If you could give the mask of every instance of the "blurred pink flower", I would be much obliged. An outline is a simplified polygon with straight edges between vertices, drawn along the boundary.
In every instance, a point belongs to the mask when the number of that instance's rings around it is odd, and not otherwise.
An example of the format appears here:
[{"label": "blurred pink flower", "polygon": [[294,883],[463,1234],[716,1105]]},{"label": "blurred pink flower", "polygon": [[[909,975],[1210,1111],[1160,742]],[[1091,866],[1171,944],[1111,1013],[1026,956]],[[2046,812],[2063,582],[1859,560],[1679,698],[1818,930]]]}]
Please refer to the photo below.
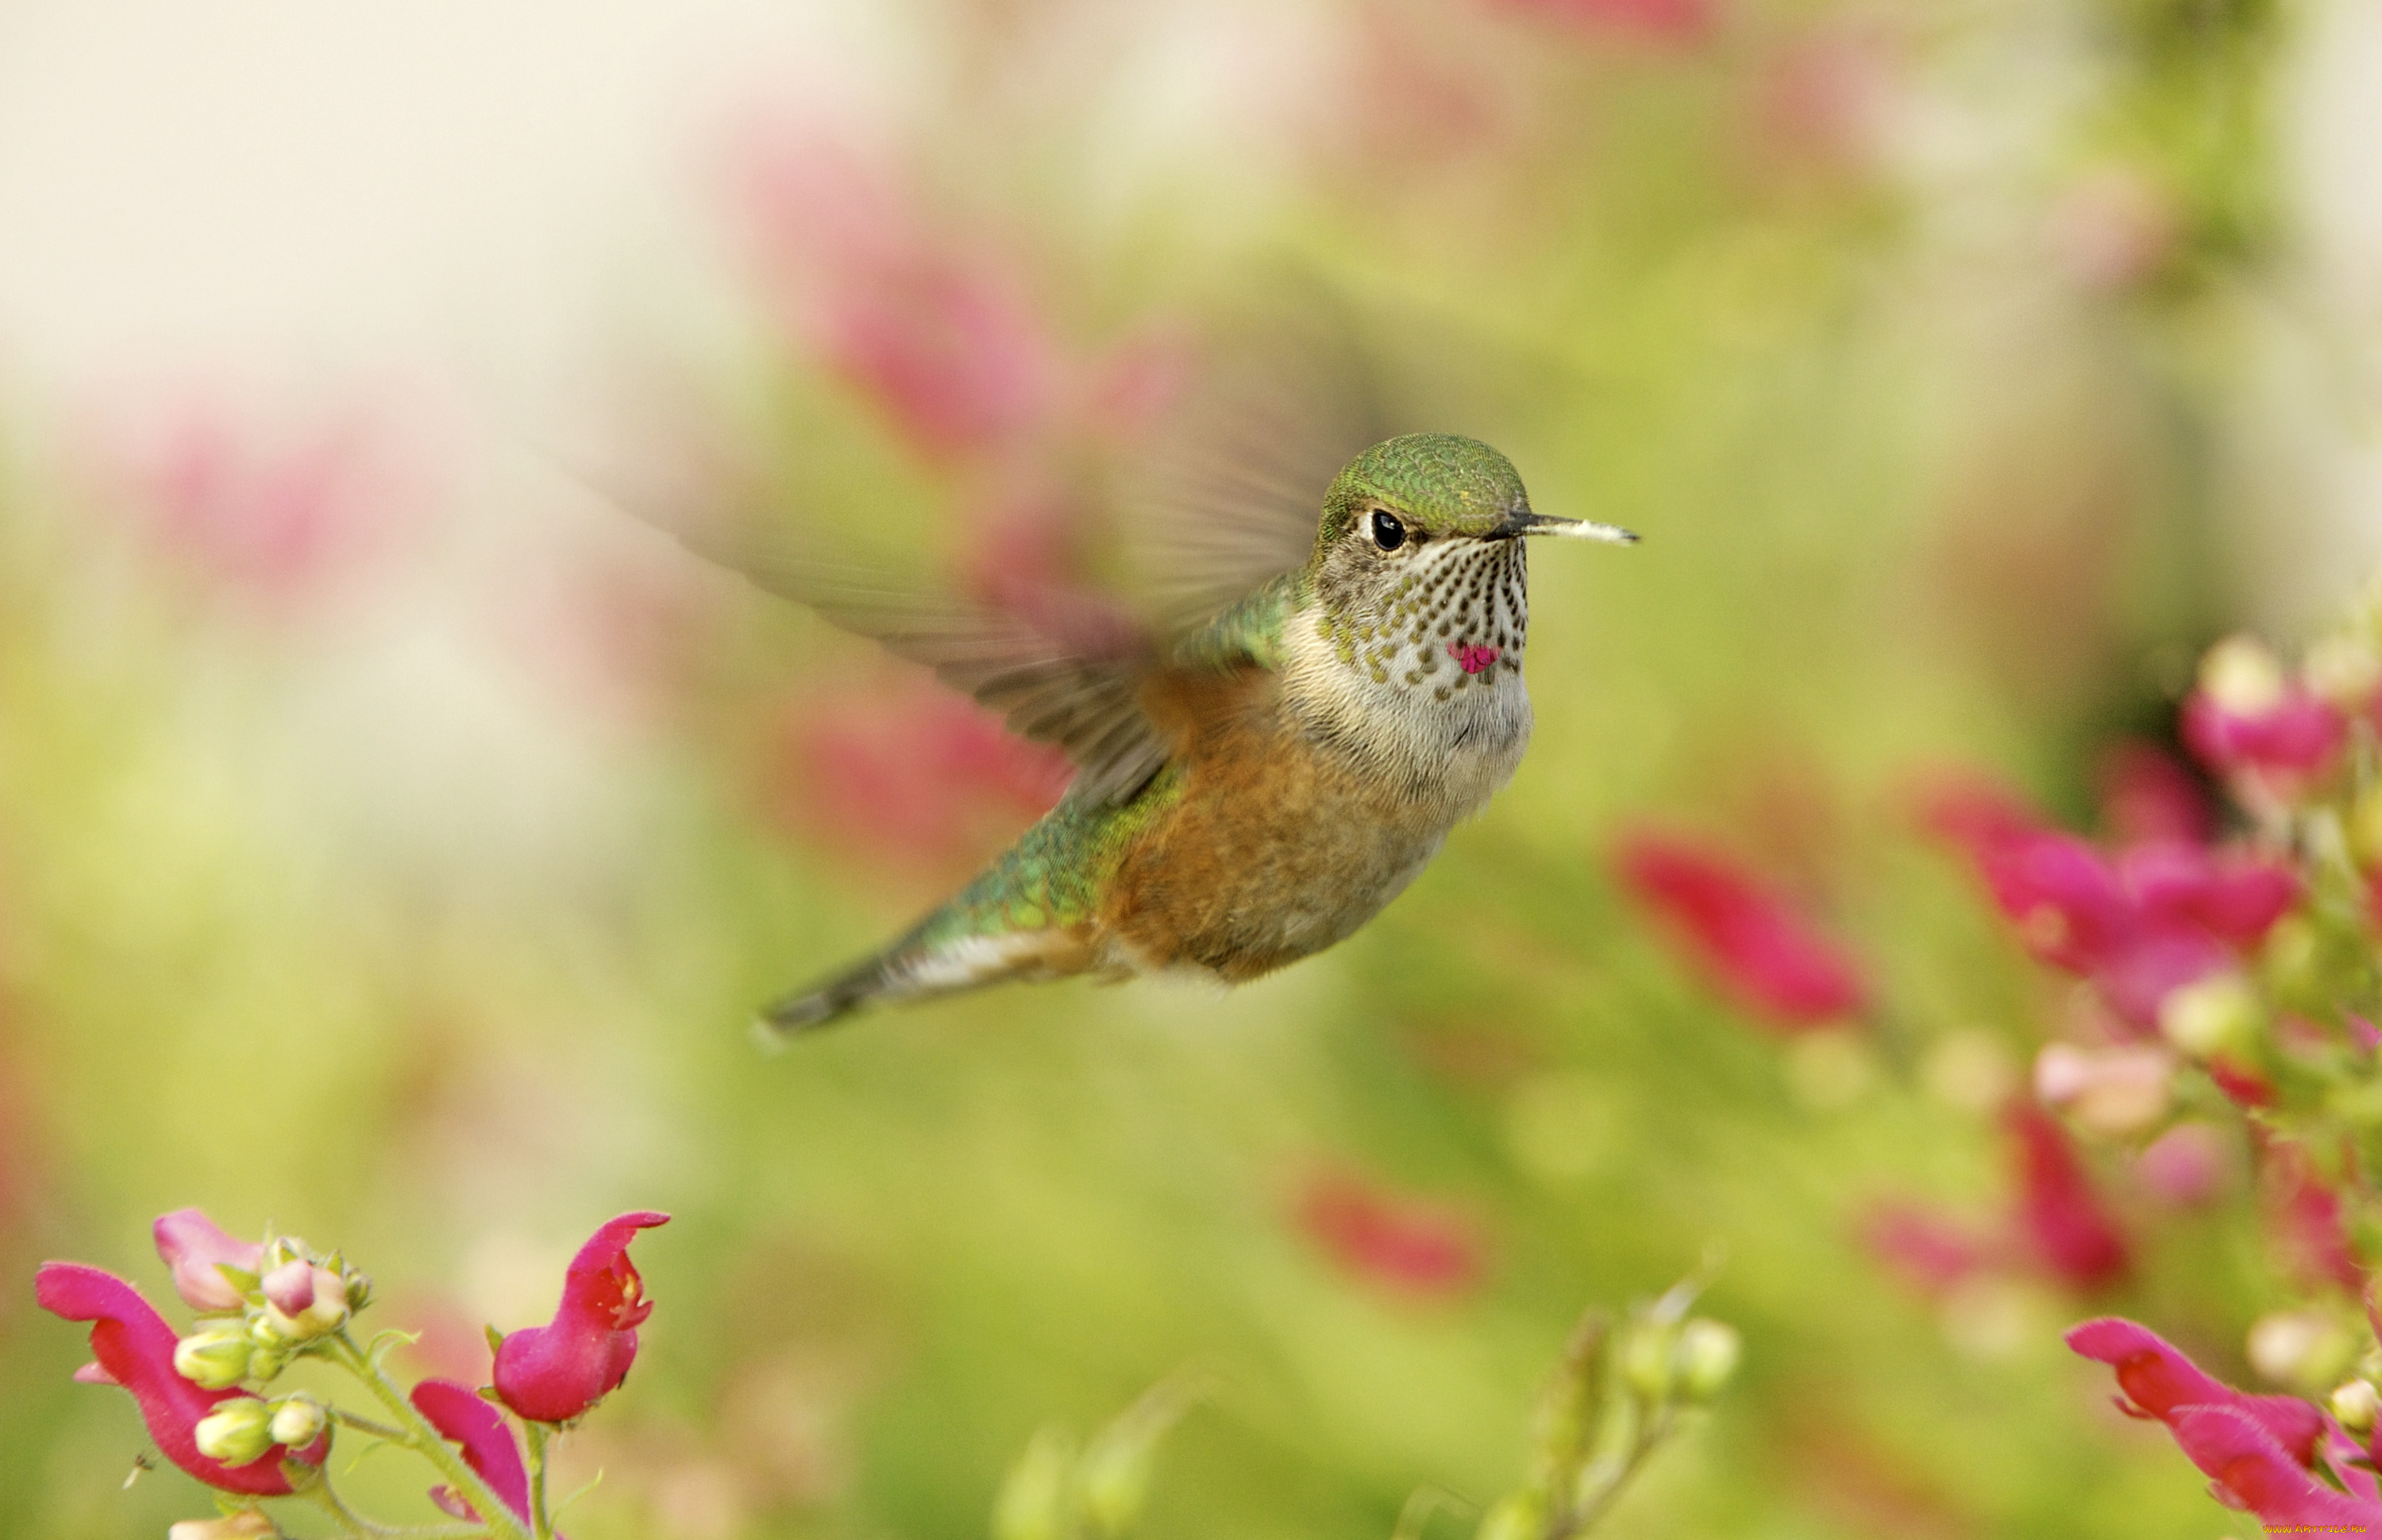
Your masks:
[{"label": "blurred pink flower", "polygon": [[2244,1417],[2265,1432],[2297,1466],[2310,1463],[2325,1429],[2325,1417],[2313,1404],[2293,1397],[2249,1395],[2226,1386],[2202,1372],[2187,1356],[2143,1326],[2123,1318],[2106,1317],[2082,1323],[2069,1331],[2064,1340],[2078,1354],[2113,1366],[2120,1391],[2118,1406],[2130,1416],[2167,1422],[2172,1429],[2177,1417],[2194,1409],[2220,1408]]},{"label": "blurred pink flower", "polygon": [[2072,1289],[2088,1291],[2114,1284],[2130,1270],[2130,1248],[2115,1219],[2090,1181],[2064,1131],[2055,1119],[2032,1103],[2016,1102],[2004,1114],[2019,1189],[2014,1216],[2018,1236],[2034,1260],[2049,1274]]},{"label": "blurred pink flower", "polygon": [[244,419],[217,400],[196,396],[146,421],[104,430],[96,448],[104,478],[125,488],[152,541],[168,556],[215,585],[281,606],[313,597],[383,547],[406,499],[421,495],[419,468],[396,448],[387,424],[363,409],[351,410],[281,433]]},{"label": "blurred pink flower", "polygon": [[2184,739],[2194,753],[2213,769],[2224,774],[2251,773],[2290,789],[2321,778],[2329,769],[2347,738],[2347,720],[2335,704],[2293,685],[2273,703],[2252,710],[2229,705],[2204,688],[2185,703],[2182,722]]},{"label": "blurred pink flower", "polygon": [[1765,57],[1753,85],[1748,130],[1756,161],[1781,169],[1816,168],[1823,171],[1860,172],[1874,159],[1886,138],[1887,114],[1894,87],[1894,58],[1885,40],[1871,29],[1836,25],[1792,41]]},{"label": "blurred pink flower", "polygon": [[567,1272],[561,1302],[549,1326],[519,1329],[505,1336],[495,1358],[494,1383],[498,1398],[517,1414],[531,1421],[561,1424],[577,1419],[624,1379],[637,1351],[636,1328],[653,1310],[626,1251],[636,1231],[667,1223],[669,1216],[654,1212],[632,1212],[604,1224],[577,1253]]},{"label": "blurred pink flower", "polygon": [[2155,1030],[2160,1006],[2170,992],[2229,967],[2241,952],[2256,945],[2300,897],[2299,879],[2287,866],[2194,845],[2166,840],[2130,847],[2113,858],[2078,837],[2042,826],[2018,813],[2013,800],[1964,785],[1935,793],[1923,814],[1928,825],[1967,849],[1997,904],[2038,959],[2093,981],[2103,999],[2125,1025],[2143,1034]]},{"label": "blurred pink flower", "polygon": [[242,1308],[243,1293],[218,1270],[224,1265],[253,1275],[260,1270],[264,1250],[260,1244],[239,1241],[221,1230],[201,1209],[187,1207],[160,1216],[153,1225],[153,1236],[159,1257],[168,1265],[176,1290],[191,1308],[204,1312],[227,1312]]},{"label": "blurred pink flower", "polygon": [[2233,1179],[2237,1164],[2232,1143],[2223,1129],[2206,1121],[2179,1122],[2152,1142],[2135,1160],[2134,1170],[2143,1186],[2155,1197],[2170,1206],[2185,1208],[2204,1206],[2219,1196]]},{"label": "blurred pink flower", "polygon": [[1623,885],[1639,905],[1656,918],[1695,965],[1723,992],[1772,1025],[1789,1031],[1820,1027],[1859,1015],[1868,1004],[1868,992],[1852,958],[1837,944],[1820,934],[1734,859],[1704,845],[1670,835],[1641,831],[1624,839],[1615,863]]},{"label": "blurred pink flower", "polygon": [[1295,1214],[1300,1227],[1349,1273],[1416,1296],[1443,1297],[1464,1292],[1477,1283],[1483,1266],[1481,1249],[1474,1228],[1463,1216],[1443,1207],[1387,1193],[1347,1172],[1329,1172],[1311,1179],[1298,1198]]},{"label": "blurred pink flower", "polygon": [[301,1452],[275,1448],[253,1461],[232,1467],[200,1453],[194,1434],[199,1423],[227,1400],[259,1399],[239,1388],[204,1389],[175,1371],[176,1333],[132,1285],[100,1269],[72,1263],[43,1264],[36,1277],[36,1299],[41,1307],[68,1321],[93,1323],[90,1340],[96,1363],[77,1374],[77,1379],[118,1386],[133,1395],[152,1438],[168,1460],[192,1476],[219,1489],[259,1496],[281,1496],[293,1489],[282,1468],[284,1457],[319,1465],[328,1452],[328,1434]]},{"label": "blurred pink flower", "polygon": [[2145,742],[2126,742],[2116,745],[2103,756],[2096,769],[2103,827],[2108,838],[2121,849],[2154,843],[2175,843],[2196,847],[2208,844],[2217,833],[2215,813],[2203,788],[2173,756]]},{"label": "blurred pink flower", "polygon": [[768,795],[784,821],[819,842],[871,865],[890,864],[939,876],[973,864],[1055,803],[1073,776],[1073,766],[1061,751],[1011,735],[998,716],[947,690],[924,684],[863,698],[848,694],[805,703],[789,715],[780,769],[773,776]]},{"label": "blurred pink flower", "polygon": [[2281,1255],[2304,1288],[2332,1284],[2359,1294],[2365,1288],[2366,1277],[2344,1227],[2342,1199],[2333,1185],[2326,1181],[2306,1152],[2297,1144],[2271,1139],[2265,1142],[2262,1179],[2267,1223]]},{"label": "blurred pink flower", "polygon": [[1862,1244],[1875,1258],[1914,1291],[1930,1298],[1943,1296],[1992,1265],[1998,1245],[1995,1240],[1909,1202],[1885,1202],[1873,1208],[1859,1228]]},{"label": "blurred pink flower", "polygon": [[1717,18],[1714,0],[1487,0],[1493,8],[1510,12],[1536,15],[1590,32],[1626,33],[1675,42],[1702,41],[1713,29]]},{"label": "blurred pink flower", "polygon": [[[417,1384],[409,1397],[414,1406],[444,1437],[460,1445],[465,1464],[525,1523],[529,1521],[529,1487],[524,1461],[516,1436],[497,1408],[469,1387],[452,1381],[433,1378]],[[441,1485],[431,1492],[433,1502],[448,1514],[473,1522],[479,1517],[454,1488]]]},{"label": "blurred pink flower", "polygon": [[872,400],[923,455],[944,460],[997,450],[1038,432],[1058,411],[1068,383],[1067,359],[1022,282],[986,241],[936,227],[914,203],[896,173],[813,136],[765,128],[749,135],[739,154],[737,193],[755,244],[793,324],[843,376]]}]

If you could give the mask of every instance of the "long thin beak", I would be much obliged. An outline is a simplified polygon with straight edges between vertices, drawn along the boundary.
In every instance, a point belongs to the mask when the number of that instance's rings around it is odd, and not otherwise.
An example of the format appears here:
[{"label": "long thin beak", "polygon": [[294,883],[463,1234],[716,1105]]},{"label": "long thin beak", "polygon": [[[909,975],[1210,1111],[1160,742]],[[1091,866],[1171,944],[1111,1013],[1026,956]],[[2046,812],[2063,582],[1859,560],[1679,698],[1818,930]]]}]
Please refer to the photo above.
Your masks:
[{"label": "long thin beak", "polygon": [[1631,531],[1611,524],[1522,512],[1510,516],[1495,532],[1494,538],[1514,538],[1526,535],[1544,535],[1590,540],[1615,544],[1635,544],[1641,538]]}]

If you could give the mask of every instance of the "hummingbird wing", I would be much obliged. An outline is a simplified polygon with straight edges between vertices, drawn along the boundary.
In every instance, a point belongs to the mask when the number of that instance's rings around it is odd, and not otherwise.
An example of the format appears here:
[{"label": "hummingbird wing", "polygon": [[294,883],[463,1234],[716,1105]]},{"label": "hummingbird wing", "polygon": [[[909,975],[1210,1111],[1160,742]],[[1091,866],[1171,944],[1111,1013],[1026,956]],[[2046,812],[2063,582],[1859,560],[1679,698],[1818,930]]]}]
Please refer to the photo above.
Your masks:
[{"label": "hummingbird wing", "polygon": [[1101,804],[1126,801],[1160,770],[1173,752],[1172,741],[1147,716],[1139,699],[1142,683],[1158,663],[1158,648],[1148,627],[1089,593],[1053,589],[999,605],[900,584],[878,573],[822,563],[716,531],[678,529],[670,532],[695,553],[739,572],[762,589],[802,604],[842,629],[874,640],[897,655],[929,667],[940,679],[1002,715],[1011,731],[1061,748],[1079,768],[1069,797]]}]

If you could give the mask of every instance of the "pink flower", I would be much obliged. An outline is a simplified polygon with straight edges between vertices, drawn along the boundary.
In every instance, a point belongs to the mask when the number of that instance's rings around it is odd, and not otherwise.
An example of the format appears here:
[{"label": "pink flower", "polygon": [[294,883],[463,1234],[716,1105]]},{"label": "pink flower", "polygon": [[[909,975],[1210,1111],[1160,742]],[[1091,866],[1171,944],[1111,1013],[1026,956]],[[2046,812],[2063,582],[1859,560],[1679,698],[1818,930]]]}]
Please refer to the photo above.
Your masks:
[{"label": "pink flower", "polygon": [[1617,863],[1622,882],[1639,904],[1659,919],[1692,960],[1723,992],[1774,1025],[1791,1032],[1834,1023],[1865,1009],[1869,995],[1852,959],[1838,945],[1818,933],[1731,858],[1679,837],[1642,832],[1623,842]]},{"label": "pink flower", "polygon": [[318,1465],[328,1452],[327,1434],[302,1452],[276,1448],[246,1465],[229,1466],[200,1453],[195,1437],[196,1425],[227,1400],[258,1399],[239,1388],[204,1390],[173,1368],[177,1334],[132,1285],[102,1270],[79,1264],[47,1263],[37,1273],[36,1298],[41,1307],[68,1321],[92,1321],[91,1345],[96,1362],[75,1377],[119,1386],[133,1395],[153,1440],[172,1462],[198,1479],[220,1489],[259,1496],[284,1496],[293,1489],[282,1468],[284,1456]]},{"label": "pink flower", "polygon": [[2267,1143],[2265,1184],[2268,1226],[2292,1270],[2305,1285],[2335,1284],[2352,1292],[2363,1292],[2367,1277],[2346,1234],[2340,1194],[2323,1179],[2310,1156],[2298,1145],[2278,1142]]},{"label": "pink flower", "polygon": [[[528,1522],[529,1494],[525,1465],[516,1437],[495,1406],[460,1383],[436,1378],[420,1382],[410,1394],[412,1404],[444,1437],[460,1445],[464,1461],[518,1517]],[[478,1516],[453,1488],[441,1485],[432,1492],[433,1500],[446,1512],[468,1522],[478,1522]]]},{"label": "pink flower", "polygon": [[[2122,1393],[2117,1403],[2127,1414],[2163,1421],[2183,1451],[2211,1481],[2212,1495],[2228,1506],[2254,1512],[2269,1529],[2308,1525],[2363,1534],[2382,1525],[2382,1501],[2364,1454],[2312,1403],[2291,1397],[2246,1395],[2212,1379],[2172,1346],[2139,1324],[2117,1317],[2080,1324],[2066,1340],[2081,1355],[2114,1365]],[[2324,1479],[2328,1473],[2345,1492]]]},{"label": "pink flower", "polygon": [[2233,1148],[2225,1131],[2208,1121],[2179,1122],[2144,1148],[2134,1163],[2135,1174],[2151,1194],[2163,1203],[2178,1208],[2200,1207],[2215,1200],[2228,1185],[2236,1167]]},{"label": "pink flower", "polygon": [[175,1289],[191,1308],[203,1312],[227,1312],[241,1309],[244,1293],[219,1270],[226,1266],[252,1275],[260,1271],[263,1246],[231,1238],[196,1207],[186,1207],[160,1216],[153,1225],[153,1237],[159,1255],[170,1268]]},{"label": "pink flower", "polygon": [[2105,753],[2096,768],[2102,823],[2106,837],[2120,848],[2166,842],[2198,847],[2209,844],[2217,830],[2214,813],[2204,788],[2174,757],[2145,742],[2124,742]]},{"label": "pink flower", "polygon": [[1860,1238],[1867,1250],[1913,1290],[1929,1298],[1945,1295],[1992,1264],[1995,1241],[1916,1204],[1897,1202],[1879,1204],[1860,1228]]},{"label": "pink flower", "polygon": [[2216,1407],[2242,1414],[2263,1429],[2298,1465],[2309,1464],[2324,1430],[2324,1417],[2312,1403],[2289,1396],[2252,1396],[2227,1387],[2201,1371],[2187,1356],[2143,1326],[2123,1318],[2106,1317],[2082,1323],[2067,1333],[2066,1343],[2080,1355],[2113,1365],[2121,1393],[2117,1404],[2129,1415],[2170,1423],[2187,1409]]},{"label": "pink flower", "polygon": [[2184,739],[2196,755],[2216,771],[2265,773],[2298,784],[2317,779],[2328,769],[2346,738],[2346,721],[2336,706],[2314,695],[2293,688],[2272,704],[2250,713],[2229,709],[2204,691],[2195,692],[2185,703],[2183,718]]},{"label": "pink flower", "polygon": [[1024,286],[986,242],[939,229],[915,207],[894,173],[809,136],[765,130],[743,148],[740,171],[743,201],[761,255],[788,299],[794,324],[837,371],[871,400],[924,456],[945,460],[996,451],[1032,435],[1062,408],[1069,363]]},{"label": "pink flower", "polygon": [[2081,1125],[2099,1133],[2120,1135],[2137,1132],[2159,1121],[2168,1109],[2171,1080],[2178,1063],[2164,1048],[2143,1045],[2093,1051],[2064,1043],[2046,1045],[2035,1060],[2034,1093],[2043,1105],[2065,1112]]},{"label": "pink flower", "polygon": [[2005,1115],[2020,1186],[2015,1219],[2019,1235],[2043,1267],[2070,1288],[2088,1290],[2114,1284],[2129,1271],[2131,1258],[2124,1237],[2089,1179],[2059,1123],[2032,1103],[2015,1103]]},{"label": "pink flower", "polygon": [[1297,1202],[1299,1225],[1349,1272],[1417,1296],[1445,1296],[1462,1292],[1477,1282],[1482,1265],[1480,1244],[1468,1221],[1449,1210],[1381,1192],[1352,1175],[1330,1172],[1312,1179]]},{"label": "pink flower", "polygon": [[2022,940],[2041,961],[2092,980],[2120,1021],[2143,1033],[2155,1030],[2160,1006],[2171,992],[2229,966],[2239,954],[2255,946],[2300,898],[2300,881],[2288,867],[2173,841],[2136,845],[2112,858],[2084,839],[2033,824],[2008,801],[1965,789],[1935,797],[1926,815],[1929,825],[1969,849],[1998,907],[2018,925]]},{"label": "pink flower", "polygon": [[667,1223],[667,1214],[635,1211],[605,1223],[579,1252],[568,1269],[560,1306],[549,1326],[520,1329],[505,1337],[495,1357],[494,1382],[498,1398],[518,1415],[529,1420],[560,1424],[575,1419],[624,1380],[637,1350],[636,1327],[649,1316],[653,1305],[644,1295],[641,1277],[627,1257],[627,1249],[636,1230]]}]

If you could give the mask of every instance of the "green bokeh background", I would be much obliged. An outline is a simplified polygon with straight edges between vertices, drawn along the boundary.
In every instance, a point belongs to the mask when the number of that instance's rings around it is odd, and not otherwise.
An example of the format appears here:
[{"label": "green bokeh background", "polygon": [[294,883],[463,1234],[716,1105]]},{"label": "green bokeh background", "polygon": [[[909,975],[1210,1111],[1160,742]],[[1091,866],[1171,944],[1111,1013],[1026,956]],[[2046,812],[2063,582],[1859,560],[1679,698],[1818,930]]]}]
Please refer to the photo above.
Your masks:
[{"label": "green bokeh background", "polygon": [[[2259,302],[2290,240],[2265,126],[2292,16],[2252,0],[1726,6],[1684,36],[1486,4],[1416,3],[1313,9],[1353,42],[1347,80],[1313,86],[1314,141],[1255,196],[1227,157],[1193,155],[1092,198],[1107,103],[1096,63],[1051,43],[1109,25],[1068,6],[918,7],[920,35],[952,85],[902,153],[952,217],[1010,232],[1060,329],[1090,345],[1255,262],[1283,263],[1491,361],[1460,409],[1521,466],[1538,507],[1638,527],[1638,550],[1540,549],[1533,565],[1535,745],[1513,785],[1376,923],[1333,952],[1231,996],[1155,985],[1013,989],[876,1019],[762,1058],[741,1031],[755,1001],[878,942],[944,880],[791,835],[755,788],[782,703],[889,688],[866,648],[632,540],[639,560],[694,591],[664,711],[623,727],[533,675],[512,678],[428,789],[371,764],[423,688],[346,667],[341,615],[250,616],[111,534],[105,508],[29,451],[9,476],[0,567],[0,1051],[9,1204],[0,1290],[0,1532],[31,1540],[155,1534],[206,1504],[170,1469],[118,1490],[141,1436],[125,1399],[70,1383],[81,1334],[31,1310],[32,1265],[65,1255],[118,1269],[164,1299],[145,1225],[178,1204],[338,1246],[378,1277],[387,1324],[536,1319],[574,1243],[621,1209],[673,1212],[635,1251],[657,1303],[630,1386],[592,1420],[571,1458],[607,1479],[566,1521],[573,1535],[976,1535],[1003,1470],[1044,1423],[1094,1427],[1156,1379],[1189,1366],[1215,1387],[1168,1446],[1147,1534],[1383,1537],[1418,1485],[1486,1502],[1519,1476],[1530,1395],[1582,1306],[1657,1293],[1718,1241],[1729,1258],[1704,1307],[1746,1335],[1741,1380],[1620,1507],[1609,1534],[1656,1536],[2247,1536],[2155,1429],[2124,1424],[2057,1332],[2104,1308],[2142,1315],[2235,1375],[2247,1322],[2285,1302],[2244,1205],[2189,1223],[2141,1216],[2138,1279],[2103,1301],[2013,1280],[1988,1331],[1902,1289],[1858,1243],[1860,1216],[1892,1193],[1988,1216],[2008,1193],[1991,1114],[1932,1092],[1923,1067],[1949,1033],[1986,1033],[2021,1070],[2060,1005],[1909,816],[1911,778],[1931,764],[1983,764],[2081,822],[2100,747],[2163,726],[2197,649],[2244,612],[2223,532],[2267,494],[2234,468],[2259,406]],[[1614,837],[1651,821],[1739,849],[1863,956],[1884,1003],[1839,1090],[1681,968],[1612,882]],[[732,323],[720,373],[767,402],[814,517],[950,531],[965,502],[867,403],[767,328],[759,304]],[[1347,1271],[1298,1223],[1298,1194],[1316,1171],[1354,1172],[1394,1200],[1461,1215],[1483,1259],[1478,1284],[1428,1299]],[[2156,250],[2119,278],[2078,272],[2042,233],[2082,176],[2114,167],[2154,192]],[[359,1489],[402,1509],[416,1481],[394,1460],[358,1472]],[[1070,61],[1054,90],[1019,85],[1050,55]]]}]

